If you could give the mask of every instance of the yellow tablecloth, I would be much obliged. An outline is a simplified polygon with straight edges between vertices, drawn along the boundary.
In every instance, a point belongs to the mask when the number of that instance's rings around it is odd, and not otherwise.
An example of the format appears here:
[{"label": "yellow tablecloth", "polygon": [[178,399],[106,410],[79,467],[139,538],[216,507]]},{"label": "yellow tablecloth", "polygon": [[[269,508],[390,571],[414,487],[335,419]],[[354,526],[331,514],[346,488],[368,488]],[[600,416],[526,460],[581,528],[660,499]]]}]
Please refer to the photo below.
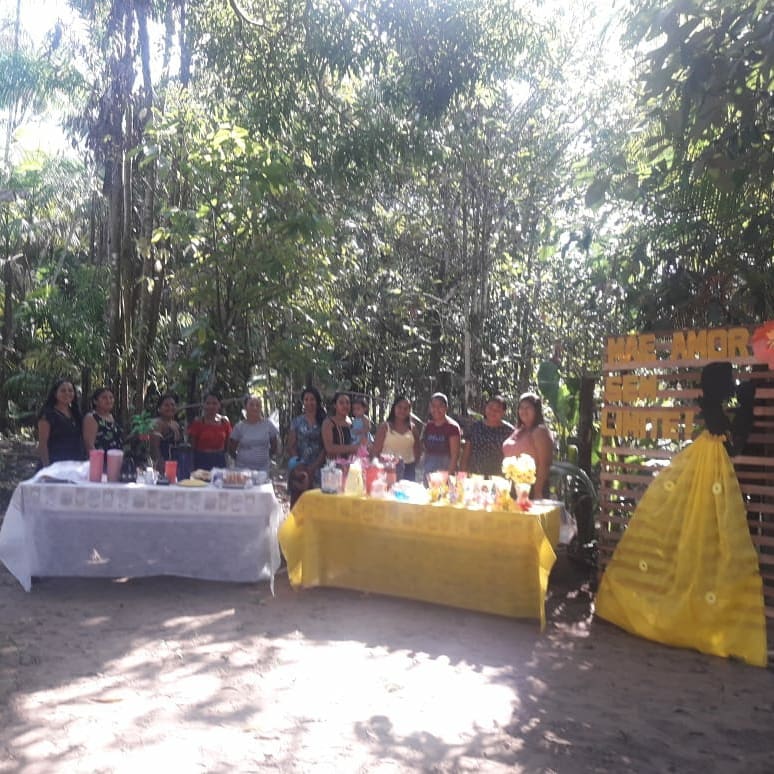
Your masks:
[{"label": "yellow tablecloth", "polygon": [[396,501],[328,494],[315,490],[304,493],[279,531],[280,544],[287,561],[290,583],[295,587],[332,586],[410,598],[513,617],[536,617],[545,625],[545,595],[559,537],[561,513],[559,503],[536,504],[531,512],[522,513],[476,510],[440,505],[415,505]]}]

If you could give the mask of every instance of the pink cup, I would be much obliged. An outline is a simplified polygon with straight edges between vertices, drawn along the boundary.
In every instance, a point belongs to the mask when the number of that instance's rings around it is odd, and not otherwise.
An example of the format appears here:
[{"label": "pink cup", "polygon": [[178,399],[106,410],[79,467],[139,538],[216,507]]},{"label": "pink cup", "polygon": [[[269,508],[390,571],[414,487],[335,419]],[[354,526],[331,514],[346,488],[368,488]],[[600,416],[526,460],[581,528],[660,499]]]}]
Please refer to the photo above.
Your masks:
[{"label": "pink cup", "polygon": [[178,464],[176,460],[166,460],[164,468],[164,474],[170,485],[171,484],[175,484],[177,481],[177,470]]},{"label": "pink cup", "polygon": [[118,449],[111,449],[107,451],[107,480],[110,482],[116,482],[120,481],[120,477],[123,461],[123,451]]},{"label": "pink cup", "polygon": [[89,481],[92,482],[98,483],[102,481],[102,477],[104,465],[104,450],[100,449],[92,449],[89,454]]}]

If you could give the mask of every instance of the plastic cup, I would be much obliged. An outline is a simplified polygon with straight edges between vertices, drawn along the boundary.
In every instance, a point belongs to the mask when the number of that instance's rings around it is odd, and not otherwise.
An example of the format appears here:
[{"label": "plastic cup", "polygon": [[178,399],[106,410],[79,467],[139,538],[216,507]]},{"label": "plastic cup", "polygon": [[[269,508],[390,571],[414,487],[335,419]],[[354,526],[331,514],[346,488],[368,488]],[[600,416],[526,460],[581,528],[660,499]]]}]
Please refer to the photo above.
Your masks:
[{"label": "plastic cup", "polygon": [[121,472],[123,461],[123,451],[119,449],[111,449],[107,451],[107,478],[108,482],[119,482],[121,479]]},{"label": "plastic cup", "polygon": [[175,484],[177,481],[177,476],[178,464],[176,460],[165,460],[164,473],[165,477],[170,484]]},{"label": "plastic cup", "polygon": [[89,482],[101,483],[104,466],[104,450],[100,449],[91,449],[89,455]]}]

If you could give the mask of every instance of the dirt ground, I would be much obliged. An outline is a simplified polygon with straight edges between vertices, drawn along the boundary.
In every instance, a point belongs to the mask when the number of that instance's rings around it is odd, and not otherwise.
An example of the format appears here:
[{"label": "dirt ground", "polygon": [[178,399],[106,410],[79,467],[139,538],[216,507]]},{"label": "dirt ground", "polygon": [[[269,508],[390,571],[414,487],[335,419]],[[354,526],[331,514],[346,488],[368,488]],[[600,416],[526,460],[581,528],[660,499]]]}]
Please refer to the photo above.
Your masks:
[{"label": "dirt ground", "polygon": [[330,589],[293,592],[284,576],[278,577],[273,598],[267,585],[210,583],[176,578],[121,580],[44,579],[27,595],[7,572],[0,570],[0,772],[337,772],[747,772],[774,771],[774,672],[639,640],[593,618],[588,574],[561,556],[551,580],[547,628],[542,634],[536,621],[514,620],[404,600]]}]

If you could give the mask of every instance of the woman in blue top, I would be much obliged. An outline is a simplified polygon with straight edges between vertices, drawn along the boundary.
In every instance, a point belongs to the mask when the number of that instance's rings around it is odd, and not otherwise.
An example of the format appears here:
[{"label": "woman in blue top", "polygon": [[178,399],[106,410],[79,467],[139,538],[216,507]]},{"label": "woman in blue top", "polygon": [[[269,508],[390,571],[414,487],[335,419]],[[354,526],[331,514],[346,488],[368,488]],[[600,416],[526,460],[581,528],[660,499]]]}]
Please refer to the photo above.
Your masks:
[{"label": "woman in blue top", "polygon": [[38,421],[38,452],[41,462],[44,467],[54,462],[66,460],[82,461],[85,457],[82,439],[82,415],[76,399],[76,392],[72,381],[68,379],[60,379],[53,385],[39,414]]},{"label": "woman in blue top", "polygon": [[315,479],[319,480],[319,470],[324,461],[325,457],[321,434],[321,430],[326,414],[320,392],[314,387],[306,387],[302,392],[301,398],[303,413],[292,420],[288,436],[288,470],[291,471],[299,464],[306,466]]}]

